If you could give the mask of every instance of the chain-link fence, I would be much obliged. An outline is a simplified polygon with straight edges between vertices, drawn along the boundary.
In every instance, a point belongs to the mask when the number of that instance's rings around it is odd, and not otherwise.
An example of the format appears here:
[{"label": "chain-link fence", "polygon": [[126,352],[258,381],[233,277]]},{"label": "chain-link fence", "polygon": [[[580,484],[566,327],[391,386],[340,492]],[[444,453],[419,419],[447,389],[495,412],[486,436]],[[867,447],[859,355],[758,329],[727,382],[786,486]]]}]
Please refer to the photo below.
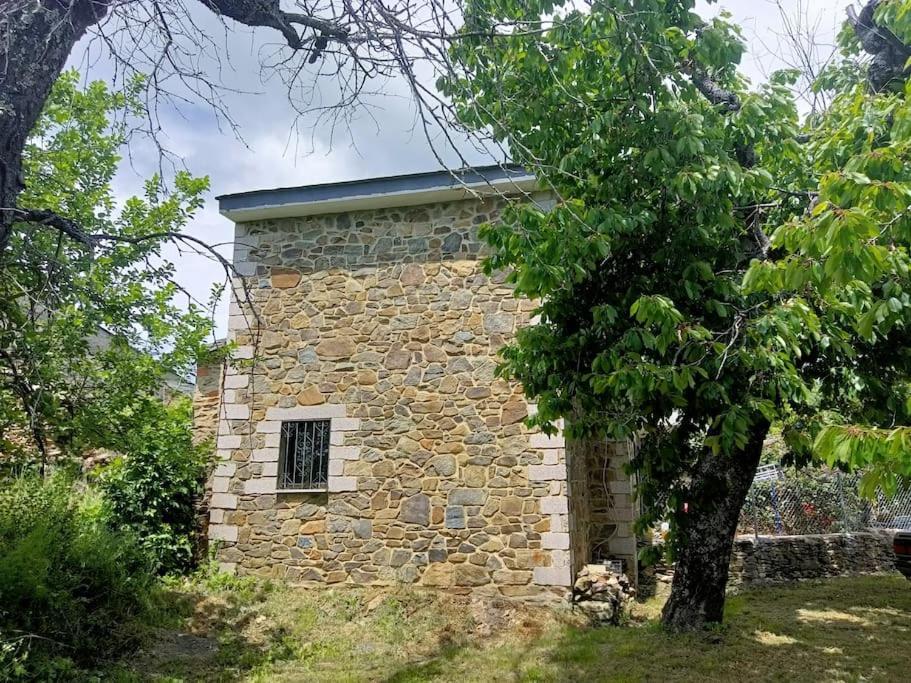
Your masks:
[{"label": "chain-link fence", "polygon": [[900,488],[894,496],[878,495],[874,502],[861,497],[858,490],[860,474],[845,474],[839,471],[820,468],[800,470],[780,468],[776,465],[764,465],[759,468],[741,514],[737,533],[755,535],[793,535],[839,533],[864,530],[871,527],[911,529],[911,488]]}]

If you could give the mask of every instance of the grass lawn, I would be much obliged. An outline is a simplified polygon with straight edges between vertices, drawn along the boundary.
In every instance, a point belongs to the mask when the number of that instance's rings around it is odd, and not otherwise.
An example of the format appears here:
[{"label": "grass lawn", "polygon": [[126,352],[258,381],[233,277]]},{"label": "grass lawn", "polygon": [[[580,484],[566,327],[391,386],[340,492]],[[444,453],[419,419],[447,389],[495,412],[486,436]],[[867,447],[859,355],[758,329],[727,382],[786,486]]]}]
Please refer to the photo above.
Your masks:
[{"label": "grass lawn", "polygon": [[635,621],[627,627],[586,628],[570,613],[503,603],[494,605],[461,597],[403,589],[382,591],[364,589],[304,590],[233,579],[181,587],[170,593],[171,611],[182,615],[167,628],[156,628],[141,653],[105,672],[108,680],[315,681],[771,681],[898,681],[911,679],[911,583],[896,575],[837,579],[777,588],[756,589],[729,599],[724,628],[697,635],[670,635],[653,621],[661,605],[657,599],[638,607]]}]

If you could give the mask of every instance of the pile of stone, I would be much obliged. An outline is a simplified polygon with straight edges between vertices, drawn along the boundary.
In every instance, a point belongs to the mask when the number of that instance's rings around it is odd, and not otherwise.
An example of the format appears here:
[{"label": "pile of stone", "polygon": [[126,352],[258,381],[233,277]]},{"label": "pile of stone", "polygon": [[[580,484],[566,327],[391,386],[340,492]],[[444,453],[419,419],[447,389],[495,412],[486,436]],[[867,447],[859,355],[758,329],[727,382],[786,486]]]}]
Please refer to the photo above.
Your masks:
[{"label": "pile of stone", "polygon": [[635,589],[626,575],[615,571],[609,565],[588,565],[578,573],[573,589],[572,598],[574,607],[584,614],[595,624],[619,624],[622,618],[627,614],[636,594]]},{"label": "pile of stone", "polygon": [[662,562],[654,566],[655,581],[670,585],[673,581],[674,575],[674,564],[667,564]]}]

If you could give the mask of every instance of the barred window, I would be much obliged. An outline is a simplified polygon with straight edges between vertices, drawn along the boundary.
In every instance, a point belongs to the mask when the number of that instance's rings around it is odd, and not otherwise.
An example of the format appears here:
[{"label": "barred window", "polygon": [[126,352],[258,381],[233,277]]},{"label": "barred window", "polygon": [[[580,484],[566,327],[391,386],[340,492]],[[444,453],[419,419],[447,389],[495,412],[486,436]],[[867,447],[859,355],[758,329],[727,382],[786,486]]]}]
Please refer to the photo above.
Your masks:
[{"label": "barred window", "polygon": [[330,437],[330,420],[283,422],[281,432],[278,483],[278,489],[326,489],[328,480],[328,468]]}]

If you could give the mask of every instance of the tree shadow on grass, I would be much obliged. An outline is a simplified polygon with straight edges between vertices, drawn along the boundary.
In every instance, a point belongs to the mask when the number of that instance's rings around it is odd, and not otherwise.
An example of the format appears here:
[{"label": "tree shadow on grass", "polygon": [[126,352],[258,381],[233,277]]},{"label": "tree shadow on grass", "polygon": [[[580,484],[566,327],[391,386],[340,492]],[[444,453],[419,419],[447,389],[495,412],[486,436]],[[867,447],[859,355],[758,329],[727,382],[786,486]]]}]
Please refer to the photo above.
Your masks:
[{"label": "tree shadow on grass", "polygon": [[415,681],[655,681],[666,683],[701,680],[738,682],[777,680],[804,682],[823,680],[907,680],[908,654],[904,645],[911,630],[911,586],[889,577],[862,577],[747,591],[730,599],[725,626],[696,633],[672,634],[655,622],[636,626],[591,628],[563,625],[526,639],[465,645],[440,651],[438,655],[405,666],[384,680],[396,683]]},{"label": "tree shadow on grass", "polygon": [[733,681],[906,680],[909,658],[904,644],[911,629],[911,588],[901,581],[886,576],[840,579],[747,591],[729,601],[724,627],[691,634],[670,634],[656,624],[640,628],[568,629],[546,649],[543,680],[636,681],[681,681],[704,680]]},{"label": "tree shadow on grass", "polygon": [[243,680],[251,672],[277,659],[271,648],[249,642],[242,637],[230,634],[200,635],[160,628],[153,634],[148,646],[127,661],[121,662],[114,679],[139,681],[154,680],[205,681],[222,681],[226,683]]}]

